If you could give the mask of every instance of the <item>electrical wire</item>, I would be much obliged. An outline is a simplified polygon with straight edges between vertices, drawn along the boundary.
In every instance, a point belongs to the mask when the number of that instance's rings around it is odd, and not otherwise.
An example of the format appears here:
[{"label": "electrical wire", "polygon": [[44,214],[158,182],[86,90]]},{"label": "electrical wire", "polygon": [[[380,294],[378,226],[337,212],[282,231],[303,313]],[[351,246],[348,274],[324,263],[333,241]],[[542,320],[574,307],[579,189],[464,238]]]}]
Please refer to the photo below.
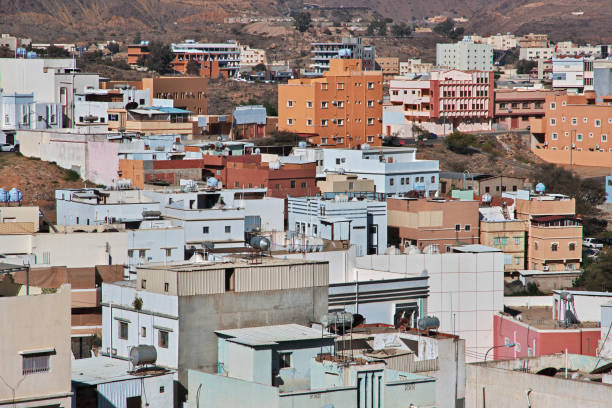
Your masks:
[{"label": "electrical wire", "polygon": [[604,347],[610,333],[610,331],[612,328],[612,322],[608,329],[606,336],[598,352],[597,351],[598,359],[593,369],[596,369],[601,359],[601,358],[600,354]]}]

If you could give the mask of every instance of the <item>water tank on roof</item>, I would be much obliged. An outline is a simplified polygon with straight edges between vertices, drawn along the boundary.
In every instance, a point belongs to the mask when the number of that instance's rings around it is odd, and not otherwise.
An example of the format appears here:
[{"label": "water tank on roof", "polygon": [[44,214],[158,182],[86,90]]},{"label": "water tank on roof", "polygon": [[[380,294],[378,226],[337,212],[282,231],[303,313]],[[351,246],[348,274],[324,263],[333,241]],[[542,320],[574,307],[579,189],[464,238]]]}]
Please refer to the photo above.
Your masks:
[{"label": "water tank on roof", "polygon": [[544,184],[540,182],[539,184],[538,182],[535,188],[535,189],[538,194],[543,194],[545,192],[546,188]]},{"label": "water tank on roof", "polygon": [[12,188],[8,193],[9,202],[21,202],[23,197],[23,196],[22,192],[18,189],[16,188]]},{"label": "water tank on roof", "polygon": [[140,346],[133,347],[130,351],[130,359],[131,363],[135,366],[139,365],[152,364],[156,363],[157,353],[155,347],[151,345],[138,345]]},{"label": "water tank on roof", "polygon": [[37,53],[33,51],[29,51],[28,53],[27,51],[26,58],[29,59],[34,59],[38,58],[38,54]]},{"label": "water tank on roof", "polygon": [[417,325],[418,329],[423,330],[436,330],[440,327],[440,322],[438,318],[434,316],[428,316],[418,319]]},{"label": "water tank on roof", "polygon": [[264,251],[266,251],[270,249],[271,243],[269,239],[265,237],[259,236],[254,236],[250,239],[249,243],[253,248],[258,249]]},{"label": "water tank on roof", "polygon": [[280,169],[281,165],[280,161],[273,161],[269,163],[269,169],[277,170]]},{"label": "water tank on roof", "polygon": [[298,147],[303,148],[307,147],[307,143],[305,141],[301,141],[298,143]]},{"label": "water tank on roof", "polygon": [[489,204],[491,203],[492,198],[490,194],[488,193],[486,193],[482,195],[482,203]]},{"label": "water tank on roof", "polygon": [[399,249],[397,247],[393,246],[390,246],[386,249],[385,254],[386,255],[399,255],[401,254]]},{"label": "water tank on roof", "polygon": [[368,144],[366,143],[361,145],[361,150],[369,150],[371,146]]},{"label": "water tank on roof", "polygon": [[215,177],[209,177],[207,180],[206,185],[207,183],[207,187],[214,188],[215,188],[218,186],[219,182]]},{"label": "water tank on roof", "polygon": [[0,203],[7,203],[9,198],[8,197],[8,193],[6,189],[2,188],[0,188]]}]

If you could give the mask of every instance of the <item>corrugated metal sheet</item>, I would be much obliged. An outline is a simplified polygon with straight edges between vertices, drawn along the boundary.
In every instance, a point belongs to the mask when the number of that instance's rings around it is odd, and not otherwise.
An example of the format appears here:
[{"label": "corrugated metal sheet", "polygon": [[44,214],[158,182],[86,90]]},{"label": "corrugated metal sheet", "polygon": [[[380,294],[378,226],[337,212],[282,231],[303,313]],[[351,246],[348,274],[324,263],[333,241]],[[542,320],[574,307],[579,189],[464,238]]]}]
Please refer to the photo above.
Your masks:
[{"label": "corrugated metal sheet", "polygon": [[101,384],[97,385],[98,395],[98,408],[127,408],[126,399],[129,397],[140,396],[142,387],[140,379],[136,379],[132,380],[128,380]]},{"label": "corrugated metal sheet", "polygon": [[178,273],[178,295],[183,296],[190,296],[204,294],[224,293],[225,288],[225,269],[214,269],[210,270],[185,272]]},{"label": "corrugated metal sheet", "polygon": [[0,223],[0,235],[17,234],[30,234],[35,232],[34,222],[6,222],[4,223]]},{"label": "corrugated metal sheet", "polygon": [[305,288],[313,286],[313,278],[315,286],[326,286],[328,283],[328,264],[322,263],[312,263],[308,264],[286,265],[254,266],[250,268],[238,268],[236,271],[236,292],[271,290]]}]

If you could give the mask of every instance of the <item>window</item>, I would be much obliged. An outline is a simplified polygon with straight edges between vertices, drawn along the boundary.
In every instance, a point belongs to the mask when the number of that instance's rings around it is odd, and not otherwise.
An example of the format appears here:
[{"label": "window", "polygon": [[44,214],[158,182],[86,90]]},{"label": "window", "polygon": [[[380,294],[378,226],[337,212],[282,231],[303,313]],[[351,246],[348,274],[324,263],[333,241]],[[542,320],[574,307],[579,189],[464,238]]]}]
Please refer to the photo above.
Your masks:
[{"label": "window", "polygon": [[370,107],[374,107],[374,101],[372,100],[368,100],[367,102],[367,106]]},{"label": "window", "polygon": [[169,284],[170,283],[166,282],[164,284],[164,291],[167,292],[169,291]]},{"label": "window", "polygon": [[165,392],[165,388],[164,386],[160,386],[159,391],[160,393],[164,393]]},{"label": "window", "polygon": [[287,103],[287,107],[291,107],[290,108],[294,107],[295,103],[293,100],[288,100]]},{"label": "window", "polygon": [[128,323],[126,322],[119,321],[119,338],[122,339],[127,340],[128,338]]},{"label": "window", "polygon": [[141,329],[141,337],[146,337],[146,327],[142,326]]},{"label": "window", "polygon": [[327,109],[328,107],[328,101],[322,101],[321,104],[321,108],[323,109]]},{"label": "window", "polygon": [[435,183],[435,176],[431,176],[431,183]]},{"label": "window", "polygon": [[142,289],[146,289],[146,281],[147,283],[146,279],[142,279],[141,282],[141,287]]},{"label": "window", "polygon": [[556,133],[552,133],[552,140],[558,140],[558,134]]},{"label": "window", "polygon": [[456,224],[455,227],[455,231],[460,231],[461,229],[461,228],[460,224]]},{"label": "window", "polygon": [[170,248],[166,248],[165,251],[165,255],[166,257],[170,257],[172,252],[172,249]]},{"label": "window", "polygon": [[321,89],[324,90],[328,90],[328,83],[324,82],[326,83],[321,83]]},{"label": "window", "polygon": [[601,127],[601,121],[600,119],[596,119],[595,122],[595,127]]},{"label": "window", "polygon": [[293,125],[295,120],[291,118],[288,118],[287,121],[287,125]]},{"label": "window", "polygon": [[570,242],[568,246],[570,251],[574,251],[576,248],[576,244],[572,242],[571,244]]},{"label": "window", "polygon": [[128,257],[131,258],[133,257],[133,250],[128,250]]},{"label": "window", "polygon": [[554,253],[555,252],[558,250],[558,243],[552,243],[551,245],[551,249]]},{"label": "window", "polygon": [[583,137],[583,135],[581,134],[577,134],[576,136],[576,140],[578,141],[582,141]]},{"label": "window", "polygon": [[508,244],[508,238],[506,237],[501,237],[501,245],[504,246]]},{"label": "window", "polygon": [[339,108],[343,108],[344,106],[344,101],[339,101],[341,100],[337,101],[337,107]]},{"label": "window", "polygon": [[550,104],[550,108],[551,110],[555,110],[556,108],[556,104],[555,102],[551,102]]},{"label": "window", "polygon": [[520,245],[521,243],[521,237],[514,237],[514,244],[516,245]]},{"label": "window", "polygon": [[338,82],[337,85],[337,90],[343,90],[344,88],[344,83],[342,82]]},{"label": "window", "polygon": [[572,119],[571,117],[571,124],[573,125],[577,125],[577,118],[573,117]]},{"label": "window", "polygon": [[144,259],[146,256],[146,250],[139,250],[139,258]]},{"label": "window", "polygon": [[556,124],[556,119],[554,118],[550,118],[550,124],[551,126],[555,126]]},{"label": "window", "polygon": [[234,291],[235,289],[235,268],[226,268],[225,271],[225,290],[228,291]]},{"label": "window", "polygon": [[313,126],[313,122],[312,119],[307,119],[306,121],[306,125],[309,126]]},{"label": "window", "polygon": [[35,373],[48,372],[50,369],[50,356],[51,352],[45,352],[47,353],[42,353],[24,354],[22,357],[22,375],[35,374]]},{"label": "window", "polygon": [[231,226],[225,226],[225,233],[231,233]]},{"label": "window", "polygon": [[306,182],[302,182],[301,184],[301,188],[306,188],[307,184]]},{"label": "window", "polygon": [[390,185],[393,186],[394,184],[394,178],[390,178],[389,181]]},{"label": "window", "polygon": [[337,126],[344,126],[344,119],[337,119]]},{"label": "window", "polygon": [[308,108],[312,108],[313,106],[313,105],[312,101],[307,101],[306,103],[306,107]]},{"label": "window", "polygon": [[321,122],[321,126],[324,127],[328,126],[328,120],[326,119],[322,119]]},{"label": "window", "polygon": [[374,89],[374,82],[368,82],[368,86],[367,84],[368,89]]},{"label": "window", "polygon": [[108,114],[108,121],[118,121],[119,119],[119,115],[117,114]]},{"label": "window", "polygon": [[400,180],[400,184],[403,185],[405,184],[405,179],[402,177]]},{"label": "window", "polygon": [[500,238],[498,237],[494,237],[494,238],[493,242],[495,246],[499,246],[501,241],[500,242]]},{"label": "window", "polygon": [[583,117],[583,123],[588,123],[588,118],[587,117]]},{"label": "window", "polygon": [[169,332],[164,330],[159,330],[158,342],[158,346],[161,348],[166,348],[167,350],[169,343]]},{"label": "window", "polygon": [[367,124],[370,125],[374,125],[374,118],[368,118],[367,120]]},{"label": "window", "polygon": [[287,352],[282,352],[284,353],[279,353],[279,367],[280,369],[285,368],[290,368],[291,366],[291,354],[293,353]]},{"label": "window", "polygon": [[466,224],[464,227],[465,232],[466,231],[470,231],[471,229],[471,225]]},{"label": "window", "polygon": [[291,180],[290,183],[291,188],[295,188],[296,184],[296,181],[295,180]]}]

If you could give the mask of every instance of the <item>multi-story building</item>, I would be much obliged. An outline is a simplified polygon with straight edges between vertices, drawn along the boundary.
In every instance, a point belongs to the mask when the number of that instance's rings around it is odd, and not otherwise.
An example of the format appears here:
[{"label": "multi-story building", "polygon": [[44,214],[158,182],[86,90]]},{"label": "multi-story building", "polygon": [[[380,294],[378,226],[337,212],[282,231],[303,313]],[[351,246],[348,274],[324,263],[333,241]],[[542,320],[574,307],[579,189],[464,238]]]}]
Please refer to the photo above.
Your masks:
[{"label": "multi-story building", "polygon": [[429,72],[434,69],[434,65],[430,63],[426,63],[422,62],[421,58],[414,59],[409,59],[406,61],[399,61],[399,75],[404,76],[408,74],[420,73]]},{"label": "multi-story building", "polygon": [[501,196],[504,191],[517,191],[525,188],[525,179],[513,176],[493,175],[480,173],[458,172],[440,172],[440,191],[442,194],[451,195],[453,190],[472,190],[474,194],[480,196],[488,194],[494,197]]},{"label": "multi-story building", "polygon": [[225,43],[199,43],[192,40],[187,40],[182,43],[174,43],[170,45],[175,57],[171,64],[175,70],[184,74],[187,72],[187,65],[190,61],[194,61],[200,65],[200,75],[202,76],[215,78],[219,76],[230,78],[236,76],[240,69],[240,47],[238,43],[234,41],[229,41]]},{"label": "multi-story building", "polygon": [[465,244],[479,244],[479,201],[448,200],[442,199],[404,199],[388,199],[388,239],[389,243],[403,250],[415,245],[419,250],[428,253],[449,253],[453,246]]},{"label": "multi-story building", "polygon": [[128,103],[132,102],[136,106],[150,106],[151,102],[148,90],[121,89],[108,90],[102,89],[92,89],[76,95],[75,106],[75,127],[101,125],[106,127],[109,109],[121,109],[126,107]]},{"label": "multi-story building", "polygon": [[349,200],[347,196],[337,196],[333,199],[324,199],[320,197],[310,197],[288,198],[288,229],[300,239],[321,238],[330,241],[346,241],[355,246],[357,256],[362,256],[368,254],[383,254],[387,248],[387,203],[383,201],[367,200]]},{"label": "multi-story building", "polygon": [[549,43],[547,34],[539,34],[529,33],[519,38],[519,47],[524,48],[541,48],[548,47]]},{"label": "multi-story building", "polygon": [[73,59],[26,59],[2,58],[0,62],[0,88],[6,94],[33,94],[33,100],[39,103],[61,104],[61,111],[57,115],[63,115],[62,123],[63,127],[73,127],[75,122],[74,111],[76,94],[82,93],[86,90],[98,88],[99,80],[99,74],[80,73]]},{"label": "multi-story building", "polygon": [[544,117],[545,111],[544,107],[546,96],[552,91],[540,89],[535,90],[525,89],[499,89],[495,91],[495,117],[494,121],[495,125],[498,129],[507,129],[511,130],[518,129],[527,129],[532,118],[536,119]]},{"label": "multi-story building", "polygon": [[576,217],[575,206],[575,199],[559,194],[543,194],[533,195],[526,191],[520,191],[516,193],[505,193],[506,196],[514,198],[516,205],[516,218],[525,221],[527,237],[526,248],[526,269],[549,272],[560,271],[578,272],[582,258],[582,221]]},{"label": "multi-story building", "polygon": [[321,43],[317,42],[312,44],[311,57],[311,63],[310,68],[316,73],[321,74],[330,69],[330,60],[339,58],[360,59],[364,70],[374,70],[376,55],[374,46],[364,46],[361,37],[343,37],[340,42]]},{"label": "multi-story building", "polygon": [[342,194],[352,196],[369,196],[376,191],[373,179],[359,178],[355,175],[339,174],[327,173],[324,180],[317,181],[317,186],[324,197],[333,197],[339,194]]},{"label": "multi-story building", "polygon": [[254,49],[247,45],[240,45],[240,66],[243,67],[255,66],[259,64],[267,64],[266,51],[262,49]]},{"label": "multi-story building", "polygon": [[594,79],[593,64],[593,60],[589,58],[553,58],[553,82],[552,84],[554,89],[566,89],[573,92],[581,93],[585,91],[594,91],[593,81]]},{"label": "multi-story building", "polygon": [[556,55],[554,47],[545,47],[521,47],[519,51],[519,59],[524,60],[535,61],[553,59]]},{"label": "multi-story building", "polygon": [[410,192],[415,192],[429,196],[433,196],[438,191],[439,173],[439,162],[435,160],[420,160],[416,158],[416,148],[380,148],[376,149],[355,150],[347,149],[323,149],[323,161],[321,166],[322,172],[329,172],[352,175],[373,180],[376,192],[388,197],[397,196],[403,196]]},{"label": "multi-story building", "polygon": [[[132,347],[141,344],[153,344],[157,351],[157,365],[178,369],[178,378],[183,386],[187,386],[187,370],[196,369],[210,373],[218,373],[218,343],[215,330],[234,329],[258,326],[264,324],[283,324],[294,323],[304,325],[317,320],[327,312],[328,282],[328,263],[323,261],[285,260],[264,257],[256,260],[241,257],[222,262],[150,264],[137,268],[137,279],[130,281],[125,281],[102,285],[102,313],[103,319],[102,354],[124,358],[128,357]],[[133,308],[136,297],[142,300],[140,309]]]},{"label": "multi-story building", "polygon": [[[3,339],[0,343],[0,375],[3,381],[0,387],[0,405],[7,406],[33,407],[48,406],[67,408],[71,406],[71,358],[70,339],[71,333],[70,316],[71,298],[69,286],[63,286],[55,293],[27,296],[13,296],[0,298],[0,322],[4,331]],[[0,271],[3,275],[9,272],[15,265],[1,264]]]},{"label": "multi-story building", "polygon": [[279,115],[278,130],[296,133],[313,144],[325,147],[341,147],[354,148],[366,144],[377,146],[382,145],[382,121],[383,79],[381,71],[364,71],[360,60],[352,59],[331,59],[330,68],[321,78],[306,78],[289,80],[288,84],[280,84],[278,90],[278,111]]},{"label": "multi-story building", "polygon": [[532,151],[546,161],[559,164],[610,167],[610,154],[612,145],[608,135],[612,135],[612,106],[606,103],[596,103],[594,92],[588,92],[583,95],[569,94],[562,92],[557,92],[547,95],[545,105],[545,116],[540,119],[532,119],[530,125],[531,132],[534,137],[532,141]]},{"label": "multi-story building", "polygon": [[11,51],[15,51],[21,47],[25,47],[31,44],[31,39],[27,38],[22,38],[16,37],[6,33],[0,34],[0,47],[6,47]]},{"label": "multi-story building", "polygon": [[[427,74],[404,78],[398,77],[390,82],[390,111],[400,112],[404,113],[404,126],[408,128],[407,133],[413,132],[415,126],[421,129],[438,134],[446,135],[456,129],[460,131],[468,131],[487,130],[491,129],[491,124],[494,113],[494,84],[493,71],[467,71],[451,70],[449,71],[433,71]],[[389,137],[392,130],[391,124],[385,124],[384,132]]]},{"label": "multi-story building", "polygon": [[387,81],[395,76],[399,75],[400,72],[399,67],[399,57],[377,57],[375,63],[376,61],[376,68],[382,71],[384,80]]},{"label": "multi-story building", "polygon": [[155,135],[172,134],[181,135],[191,140],[197,127],[197,122],[190,122],[189,117],[190,111],[178,108],[161,106],[159,107],[154,106],[152,107],[143,107],[132,109],[108,109],[108,130],[114,132],[124,131],[138,133],[145,135]]},{"label": "multi-story building", "polygon": [[493,47],[488,44],[475,44],[468,35],[462,41],[455,43],[442,44],[438,43],[436,46],[436,65],[452,69],[465,70],[490,71],[493,69]]},{"label": "multi-story building", "polygon": [[149,41],[142,41],[137,44],[128,44],[128,56],[127,63],[132,66],[137,65],[142,62],[142,59],[149,55],[150,51],[149,50]]},{"label": "multi-story building", "polygon": [[0,91],[0,131],[9,134],[14,134],[14,131],[22,129],[41,129],[62,128],[61,104],[50,102],[43,103],[35,101],[33,93],[25,94],[5,94]]},{"label": "multi-story building", "polygon": [[492,46],[494,50],[506,51],[517,47],[519,43],[519,39],[514,35],[510,33],[504,34],[498,33],[498,34],[487,37],[471,36],[475,43],[487,44]]}]

